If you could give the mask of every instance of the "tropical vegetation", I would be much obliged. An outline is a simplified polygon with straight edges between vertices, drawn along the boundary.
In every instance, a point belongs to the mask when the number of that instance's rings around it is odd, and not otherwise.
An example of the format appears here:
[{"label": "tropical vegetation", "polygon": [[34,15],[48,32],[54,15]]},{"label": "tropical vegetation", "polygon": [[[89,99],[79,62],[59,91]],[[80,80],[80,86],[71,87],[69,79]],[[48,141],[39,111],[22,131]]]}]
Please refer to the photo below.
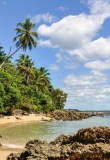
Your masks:
[{"label": "tropical vegetation", "polygon": [[[67,94],[65,93],[60,89],[59,88],[55,89],[51,83],[50,75],[49,70],[48,70],[44,67],[36,68],[33,61],[32,60],[29,55],[24,54],[24,53],[19,55],[19,57],[16,61],[16,63],[12,63],[11,59],[14,53],[15,54],[19,49],[23,49],[23,51],[27,51],[27,47],[30,51],[33,47],[36,47],[37,43],[36,39],[38,39],[38,35],[37,33],[32,31],[32,30],[35,26],[36,25],[32,23],[28,17],[23,23],[19,23],[18,22],[16,30],[15,28],[16,34],[16,38],[15,36],[14,40],[16,43],[17,50],[15,52],[11,53],[11,47],[8,54],[5,53],[2,46],[0,46],[0,113],[11,113],[15,109],[19,109],[24,110],[30,112],[48,112],[56,110],[60,110],[64,109],[65,101],[66,103]],[[19,29],[18,27],[19,25],[20,27]]]}]

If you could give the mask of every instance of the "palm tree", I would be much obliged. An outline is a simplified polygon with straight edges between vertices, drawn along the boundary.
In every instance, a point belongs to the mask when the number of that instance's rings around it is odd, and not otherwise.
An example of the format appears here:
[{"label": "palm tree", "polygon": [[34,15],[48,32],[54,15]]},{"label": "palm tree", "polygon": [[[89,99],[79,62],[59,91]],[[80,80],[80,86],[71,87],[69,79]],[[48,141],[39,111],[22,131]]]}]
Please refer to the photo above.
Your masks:
[{"label": "palm tree", "polygon": [[19,59],[17,61],[17,68],[20,74],[23,74],[21,75],[25,76],[26,82],[26,84],[30,84],[29,83],[34,76],[33,67],[34,69],[34,62],[31,61],[33,60],[29,58],[31,57],[27,56],[29,55],[21,54]]},{"label": "palm tree", "polygon": [[6,56],[6,54],[3,50],[3,48],[4,47],[0,46],[0,64],[3,62]]},{"label": "palm tree", "polygon": [[37,41],[33,39],[35,38],[38,39],[38,35],[37,32],[33,32],[32,30],[35,26],[36,25],[32,23],[29,18],[26,18],[25,22],[21,23],[20,21],[17,25],[17,28],[15,29],[16,33],[17,36],[14,38],[14,40],[16,43],[17,50],[16,50],[12,53],[11,54],[11,49],[10,47],[10,51],[8,55],[2,63],[0,67],[1,68],[5,62],[7,60],[15,54],[19,49],[23,49],[23,51],[26,51],[27,47],[29,50],[32,50],[32,48],[37,46]]},{"label": "palm tree", "polygon": [[48,72],[49,71],[44,68],[46,67],[40,67],[39,69],[40,75],[44,76],[45,77],[49,80],[50,80],[49,75],[51,74]]},{"label": "palm tree", "polygon": [[39,70],[39,69],[34,68],[34,79],[33,83],[36,87],[36,91],[40,91],[45,92],[48,87],[50,83],[50,82],[46,76],[42,75],[41,74]]}]

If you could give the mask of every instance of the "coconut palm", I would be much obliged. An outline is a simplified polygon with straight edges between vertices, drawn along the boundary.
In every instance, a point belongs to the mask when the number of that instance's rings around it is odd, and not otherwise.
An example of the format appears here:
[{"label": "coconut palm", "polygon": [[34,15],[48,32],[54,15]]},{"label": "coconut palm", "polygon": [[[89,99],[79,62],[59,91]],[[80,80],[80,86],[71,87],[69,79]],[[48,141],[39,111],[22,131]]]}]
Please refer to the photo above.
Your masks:
[{"label": "coconut palm", "polygon": [[0,46],[0,64],[3,62],[6,56],[5,51],[4,53],[3,48],[4,47]]},{"label": "coconut palm", "polygon": [[50,74],[47,69],[44,68],[46,67],[40,67],[39,69],[40,75],[44,76],[45,77],[49,80],[50,80],[49,76]]},{"label": "coconut palm", "polygon": [[19,49],[23,49],[23,51],[26,51],[27,47],[29,50],[32,50],[33,47],[36,47],[37,43],[38,42],[34,39],[38,39],[38,35],[37,32],[33,32],[32,30],[35,26],[36,25],[32,23],[29,18],[26,18],[25,22],[21,23],[20,21],[17,25],[17,28],[15,29],[16,33],[17,36],[14,38],[14,40],[16,43],[17,50],[16,50],[12,53],[11,54],[11,50],[8,55],[3,62],[0,67],[1,68],[3,64],[4,64],[6,60],[13,56]]},{"label": "coconut palm", "polygon": [[40,67],[39,70],[41,75],[47,76],[51,74],[48,72],[49,71],[44,68],[46,67]]},{"label": "coconut palm", "polygon": [[34,68],[34,79],[33,83],[36,87],[36,91],[40,91],[45,92],[47,88],[50,83],[50,82],[47,77],[46,78],[43,74],[42,76],[39,70],[39,69]]},{"label": "coconut palm", "polygon": [[33,63],[31,58],[30,60],[30,57],[28,55],[22,54],[21,54],[19,59],[17,61],[17,68],[20,74],[24,75],[26,80],[26,84],[30,84],[28,83],[32,80],[30,79],[33,79],[34,75],[33,69],[34,65],[34,61]]},{"label": "coconut palm", "polygon": [[31,23],[30,19],[28,18],[27,17],[24,23],[19,23],[16,25],[21,27],[19,28],[14,29],[16,30],[16,33],[17,35],[14,39],[14,41],[18,41],[16,43],[16,47],[19,47],[22,48],[25,52],[27,48],[30,50],[34,47],[36,47],[37,43],[34,39],[33,37],[38,38],[38,36],[37,32],[32,32],[32,30],[35,26],[35,24]]}]

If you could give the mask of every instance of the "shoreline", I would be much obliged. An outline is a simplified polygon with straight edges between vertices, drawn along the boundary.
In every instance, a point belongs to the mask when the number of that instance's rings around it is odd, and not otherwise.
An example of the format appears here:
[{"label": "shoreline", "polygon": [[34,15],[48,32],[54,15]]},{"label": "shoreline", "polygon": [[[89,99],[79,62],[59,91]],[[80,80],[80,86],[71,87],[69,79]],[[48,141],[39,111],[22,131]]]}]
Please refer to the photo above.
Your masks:
[{"label": "shoreline", "polygon": [[7,156],[11,153],[17,153],[22,152],[24,148],[11,148],[3,146],[1,146],[0,149],[0,155],[3,155],[1,156],[0,156],[0,160],[6,160]]},{"label": "shoreline", "polygon": [[[42,113],[41,114],[37,114],[21,115],[5,116],[1,118],[0,119],[0,126],[1,128],[6,126],[7,128],[7,125],[11,124],[12,125],[19,125],[19,124],[21,125],[26,123],[37,122],[50,121],[55,120],[53,116],[51,117],[48,116]],[[6,160],[6,157],[11,153],[16,153],[23,152],[21,151],[25,148],[24,147],[18,148],[20,147],[16,147],[10,146],[10,147],[3,145],[4,146],[0,146],[0,155],[3,155],[1,156],[3,157],[0,156],[0,160]],[[3,136],[2,134],[1,136]]]},{"label": "shoreline", "polygon": [[22,152],[18,154],[16,154],[14,153],[7,157],[11,160],[22,159],[40,159],[45,160],[45,158],[48,159],[58,159],[58,160],[62,159],[62,156],[64,160],[70,159],[74,160],[81,159],[86,159],[97,160],[95,159],[104,160],[102,159],[106,160],[110,159],[110,147],[109,143],[110,135],[110,127],[103,126],[95,127],[96,126],[92,127],[79,129],[77,133],[73,135],[64,135],[62,134],[58,136],[55,140],[48,143],[45,141],[40,140],[38,139],[32,140],[27,142],[25,147],[26,149]]},{"label": "shoreline", "polygon": [[49,117],[48,117],[42,114],[41,115],[39,114],[40,115],[36,114],[28,114],[30,115],[25,115],[15,116],[17,115],[9,116],[5,116],[1,118],[0,119],[0,127],[3,125],[11,124],[22,123],[20,124],[25,123],[31,122],[30,123],[34,121],[39,122],[45,121],[49,121],[53,118]]},{"label": "shoreline", "polygon": [[[28,114],[30,115],[26,115],[14,116],[16,115],[12,116],[4,116],[1,118],[0,119],[0,127],[3,127],[8,125],[11,124],[15,125],[20,124],[35,122],[37,122],[50,121],[51,119],[51,118],[46,116],[42,114],[41,115],[39,114],[40,115],[34,114]],[[9,147],[2,145],[4,146],[0,146],[0,155],[3,155],[1,156],[3,157],[0,156],[0,160],[6,160],[6,157],[11,153],[15,153],[22,152],[24,148],[22,147],[23,148]]]}]

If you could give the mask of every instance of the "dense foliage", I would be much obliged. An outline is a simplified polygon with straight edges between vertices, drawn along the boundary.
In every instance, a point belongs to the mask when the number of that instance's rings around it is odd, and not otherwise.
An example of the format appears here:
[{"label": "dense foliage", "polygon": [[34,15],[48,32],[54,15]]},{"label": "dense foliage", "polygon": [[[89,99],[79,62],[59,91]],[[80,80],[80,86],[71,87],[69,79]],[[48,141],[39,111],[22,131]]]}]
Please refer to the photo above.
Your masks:
[{"label": "dense foliage", "polygon": [[16,64],[13,64],[10,59],[19,49],[26,51],[27,49],[32,50],[33,47],[36,47],[37,43],[36,39],[38,39],[38,35],[37,32],[32,31],[35,26],[35,23],[34,25],[28,17],[24,22],[20,22],[17,24],[17,28],[15,29],[16,33],[16,36],[14,37],[14,41],[17,48],[12,54],[11,50],[11,46],[8,54],[7,54],[3,51],[3,47],[0,46],[0,113],[8,113],[12,112],[13,109],[20,109],[25,110],[29,112],[47,112],[52,111],[58,109],[63,109],[64,107],[64,103],[66,102],[67,94],[62,91],[62,90],[58,89],[54,89],[52,85],[49,77],[50,73],[44,67],[38,68],[35,67],[33,62],[28,55],[22,53],[16,61]]},{"label": "dense foliage", "polygon": [[[28,55],[22,54],[16,62],[16,65],[12,64],[12,62],[8,61],[4,64],[3,68],[0,68],[0,112],[4,113],[8,113],[12,111],[14,109],[20,109],[25,110],[31,112],[47,112],[52,111],[58,109],[62,109],[64,108],[64,104],[66,100],[67,94],[65,94],[62,90],[58,89],[54,89],[51,83],[51,81],[49,77],[49,72],[44,67],[38,68],[35,67],[33,62]],[[4,58],[5,54],[2,52],[0,52]]]}]

